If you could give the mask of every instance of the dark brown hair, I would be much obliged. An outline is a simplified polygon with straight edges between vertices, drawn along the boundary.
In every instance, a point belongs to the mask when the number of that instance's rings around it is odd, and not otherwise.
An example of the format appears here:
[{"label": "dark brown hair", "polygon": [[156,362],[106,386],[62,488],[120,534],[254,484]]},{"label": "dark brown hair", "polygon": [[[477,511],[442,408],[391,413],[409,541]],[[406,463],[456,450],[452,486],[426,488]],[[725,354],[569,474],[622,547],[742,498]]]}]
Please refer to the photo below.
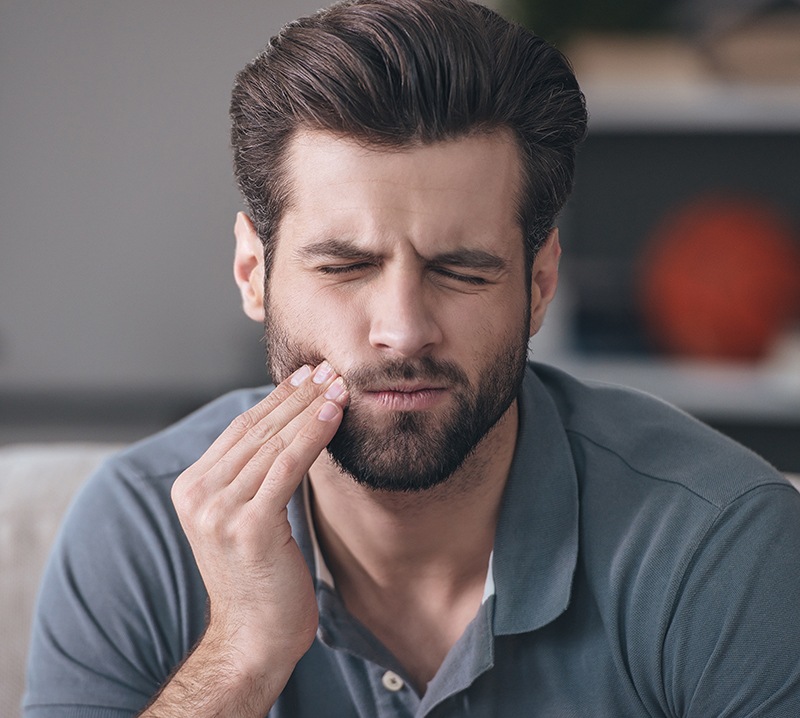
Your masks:
[{"label": "dark brown hair", "polygon": [[347,0],[285,26],[266,48],[237,75],[231,101],[232,137],[236,178],[265,249],[267,276],[271,265],[274,234],[289,198],[284,163],[288,142],[298,129],[322,130],[346,136],[373,147],[396,149],[505,128],[511,129],[520,147],[525,172],[519,200],[519,214],[529,266],[572,188],[575,148],[587,131],[584,99],[565,56],[542,39],[483,6],[466,0]]}]

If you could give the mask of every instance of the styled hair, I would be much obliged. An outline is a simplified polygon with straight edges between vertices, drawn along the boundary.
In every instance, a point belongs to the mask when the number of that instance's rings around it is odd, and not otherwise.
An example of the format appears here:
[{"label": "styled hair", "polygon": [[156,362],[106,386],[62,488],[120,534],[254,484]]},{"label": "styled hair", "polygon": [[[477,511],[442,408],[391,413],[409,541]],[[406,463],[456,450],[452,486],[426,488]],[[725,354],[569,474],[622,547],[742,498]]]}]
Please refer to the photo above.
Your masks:
[{"label": "styled hair", "polygon": [[576,147],[586,134],[585,101],[568,61],[559,51],[539,37],[484,6],[465,0],[347,0],[286,25],[236,77],[230,108],[235,175],[265,250],[265,269],[269,277],[276,230],[290,197],[285,162],[288,144],[298,130],[323,130],[375,148],[402,149],[502,129],[510,129],[520,148],[523,172],[517,208],[529,267],[572,189]]}]

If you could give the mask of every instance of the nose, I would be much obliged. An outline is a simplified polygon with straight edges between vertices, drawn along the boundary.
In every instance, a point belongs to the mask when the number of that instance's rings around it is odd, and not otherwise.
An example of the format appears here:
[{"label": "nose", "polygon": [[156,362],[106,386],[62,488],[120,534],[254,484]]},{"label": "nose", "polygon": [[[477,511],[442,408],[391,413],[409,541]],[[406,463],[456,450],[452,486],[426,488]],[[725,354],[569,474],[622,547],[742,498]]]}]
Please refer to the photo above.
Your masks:
[{"label": "nose", "polygon": [[398,271],[394,276],[385,276],[372,299],[369,340],[372,347],[399,357],[409,358],[429,354],[442,340],[442,331],[435,312],[434,298],[427,292],[422,279],[415,276],[414,270]]}]

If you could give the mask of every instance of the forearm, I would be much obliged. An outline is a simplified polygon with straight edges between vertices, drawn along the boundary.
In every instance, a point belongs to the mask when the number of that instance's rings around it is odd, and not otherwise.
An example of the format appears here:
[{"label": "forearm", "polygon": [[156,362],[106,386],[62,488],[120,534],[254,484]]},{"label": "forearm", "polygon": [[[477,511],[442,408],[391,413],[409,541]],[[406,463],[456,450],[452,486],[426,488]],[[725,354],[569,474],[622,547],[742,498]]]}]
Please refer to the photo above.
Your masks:
[{"label": "forearm", "polygon": [[222,641],[206,634],[145,710],[140,714],[140,718],[197,718],[231,716],[238,718],[264,718],[282,691],[294,668],[295,662],[279,655],[248,656]]}]

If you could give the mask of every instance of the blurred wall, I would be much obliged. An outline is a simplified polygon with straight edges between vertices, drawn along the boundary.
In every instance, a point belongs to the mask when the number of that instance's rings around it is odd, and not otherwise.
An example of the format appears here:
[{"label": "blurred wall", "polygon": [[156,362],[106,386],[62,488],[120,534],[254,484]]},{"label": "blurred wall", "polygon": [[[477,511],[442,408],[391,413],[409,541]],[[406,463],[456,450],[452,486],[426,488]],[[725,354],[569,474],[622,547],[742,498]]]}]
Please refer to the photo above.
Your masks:
[{"label": "blurred wall", "polygon": [[150,432],[228,388],[265,382],[262,328],[243,317],[232,271],[234,214],[243,206],[233,180],[227,110],[234,76],[283,24],[328,3],[319,0],[0,0],[0,444],[21,440],[130,439]]},{"label": "blurred wall", "polygon": [[322,0],[230,0],[224,3],[178,0],[3,0],[0,12],[0,414],[4,396],[31,393],[134,391],[213,391],[240,383],[263,381],[263,352],[259,344],[260,328],[243,317],[230,269],[233,249],[232,226],[240,201],[232,178],[227,111],[233,76],[283,23],[317,8]]}]

